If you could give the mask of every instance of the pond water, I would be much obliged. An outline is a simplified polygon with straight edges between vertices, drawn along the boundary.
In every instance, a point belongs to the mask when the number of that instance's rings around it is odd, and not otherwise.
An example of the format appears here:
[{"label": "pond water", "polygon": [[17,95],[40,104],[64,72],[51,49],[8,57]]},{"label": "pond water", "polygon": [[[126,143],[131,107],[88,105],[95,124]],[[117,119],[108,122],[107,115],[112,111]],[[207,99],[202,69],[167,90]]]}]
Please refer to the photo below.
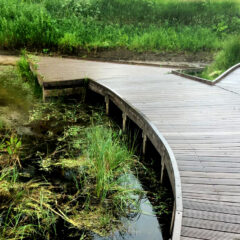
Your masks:
[{"label": "pond water", "polygon": [[[163,238],[162,234],[162,230],[155,212],[154,208],[150,202],[145,194],[139,199],[140,203],[140,211],[134,216],[128,219],[122,217],[122,222],[126,231],[122,232],[117,231],[111,236],[106,238],[100,237],[96,235],[94,236],[94,240],[144,240],[148,239],[155,240],[162,240]],[[125,184],[137,189],[143,190],[141,184],[137,178],[131,173],[126,180]],[[139,196],[135,196],[136,198]]]}]

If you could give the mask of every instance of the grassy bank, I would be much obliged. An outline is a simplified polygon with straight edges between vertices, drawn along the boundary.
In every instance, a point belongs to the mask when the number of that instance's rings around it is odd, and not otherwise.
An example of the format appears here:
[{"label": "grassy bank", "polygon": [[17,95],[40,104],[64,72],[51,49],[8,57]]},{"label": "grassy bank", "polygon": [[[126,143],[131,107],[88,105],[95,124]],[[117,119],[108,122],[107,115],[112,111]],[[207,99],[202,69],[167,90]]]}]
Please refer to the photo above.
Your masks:
[{"label": "grassy bank", "polygon": [[32,1],[0,0],[0,47],[7,49],[23,48],[36,49],[44,52],[53,51],[58,51],[73,54],[78,54],[81,50],[92,51],[120,47],[138,51],[188,51],[192,52],[203,51],[214,51],[220,48],[222,40],[228,35],[233,35],[240,31],[240,19],[239,2],[234,0],[188,1],[166,0],[168,1],[152,0],[114,0],[110,1],[106,0],[90,0],[86,1],[80,0],[44,0]]},{"label": "grassy bank", "polygon": [[236,64],[240,63],[240,37],[239,35],[231,38],[224,42],[223,47],[223,48],[216,56],[212,64],[207,67],[200,75],[200,77],[207,78],[205,79],[213,80],[228,69]]}]

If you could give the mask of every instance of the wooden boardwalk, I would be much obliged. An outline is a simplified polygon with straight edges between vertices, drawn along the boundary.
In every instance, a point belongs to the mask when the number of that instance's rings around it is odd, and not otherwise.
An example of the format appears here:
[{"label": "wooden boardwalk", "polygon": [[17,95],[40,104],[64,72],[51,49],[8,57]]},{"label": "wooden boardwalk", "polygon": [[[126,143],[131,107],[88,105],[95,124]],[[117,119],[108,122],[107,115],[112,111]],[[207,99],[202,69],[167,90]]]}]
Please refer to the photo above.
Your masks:
[{"label": "wooden boardwalk", "polygon": [[162,156],[163,164],[167,169],[175,197],[175,210],[173,234],[172,239],[177,240],[203,239],[212,240],[235,240],[240,239],[240,67],[214,86],[194,81],[170,74],[171,69],[146,66],[139,66],[78,60],[43,57],[39,59],[38,68],[39,79],[45,86],[71,82],[86,78],[90,79],[89,88],[105,96],[107,103],[110,98],[123,112],[123,116],[128,117],[135,121],[143,131],[144,135],[149,138]]}]

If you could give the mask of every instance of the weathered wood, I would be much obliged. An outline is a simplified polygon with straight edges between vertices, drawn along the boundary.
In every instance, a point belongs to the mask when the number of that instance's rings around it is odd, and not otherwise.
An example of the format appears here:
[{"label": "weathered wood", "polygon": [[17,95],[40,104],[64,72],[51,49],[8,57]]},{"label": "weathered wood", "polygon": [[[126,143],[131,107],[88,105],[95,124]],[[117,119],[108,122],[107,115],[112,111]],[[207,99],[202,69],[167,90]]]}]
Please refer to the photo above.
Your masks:
[{"label": "weathered wood", "polygon": [[201,229],[211,230],[218,231],[222,232],[231,231],[231,233],[236,233],[240,234],[240,224],[225,223],[223,224],[219,222],[214,221],[206,220],[191,218],[184,218],[183,221],[182,225],[187,227],[191,227]]},{"label": "weathered wood", "polygon": [[142,151],[144,156],[146,152],[147,136],[147,135],[143,133],[142,132],[143,143],[143,147],[142,148],[143,150]]},{"label": "weathered wood", "polygon": [[122,116],[122,127],[124,133],[126,130],[127,114],[125,113],[123,113]]},{"label": "weathered wood", "polygon": [[109,98],[106,94],[105,99],[106,111],[106,115],[109,115]]},{"label": "weathered wood", "polygon": [[161,184],[163,184],[164,172],[165,168],[165,164],[163,160],[163,156],[162,158],[161,165],[161,171],[160,180]]},{"label": "weathered wood", "polygon": [[71,88],[78,87],[82,87],[86,86],[86,81],[83,79],[76,79],[74,80],[70,80],[60,81],[62,82],[57,81],[47,82],[43,81],[43,85],[44,89],[48,90],[59,89]]},{"label": "weathered wood", "polygon": [[173,208],[171,221],[170,228],[170,233],[172,236],[173,228],[175,219],[176,209],[176,205],[174,200],[174,203]]},{"label": "weathered wood", "polygon": [[211,240],[236,240],[240,239],[240,234],[230,233],[232,232],[215,231],[203,229],[187,227],[182,227],[182,236],[186,236],[190,238],[191,239],[200,238],[198,239]]}]

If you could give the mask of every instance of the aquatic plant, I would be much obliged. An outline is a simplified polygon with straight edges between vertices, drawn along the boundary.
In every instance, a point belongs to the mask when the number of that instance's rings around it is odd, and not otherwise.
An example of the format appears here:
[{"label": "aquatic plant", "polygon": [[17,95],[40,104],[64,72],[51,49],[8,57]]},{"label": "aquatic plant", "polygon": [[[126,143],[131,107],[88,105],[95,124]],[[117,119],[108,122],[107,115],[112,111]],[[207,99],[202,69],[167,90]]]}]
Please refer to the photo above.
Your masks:
[{"label": "aquatic plant", "polygon": [[[54,195],[49,189],[46,183],[30,181],[25,184],[17,181],[13,183],[9,181],[9,176],[3,178],[6,180],[0,180],[0,196],[3,197],[2,207],[0,212],[2,224],[0,226],[0,239],[24,239],[29,237],[32,239],[36,239],[41,238],[50,239],[50,232],[53,232],[55,229],[56,218],[54,213],[46,207],[54,200]],[[9,190],[8,199],[6,194]],[[6,203],[8,207],[6,209],[5,205]]]},{"label": "aquatic plant", "polygon": [[112,129],[107,130],[107,129],[100,126],[96,126],[87,130],[87,155],[89,159],[92,168],[96,177],[96,195],[103,200],[107,197],[108,193],[113,189],[116,189],[119,184],[118,179],[123,175],[129,173],[134,162],[134,157],[133,153],[129,152],[126,145],[122,144],[120,136],[113,132]]},{"label": "aquatic plant", "polygon": [[[133,153],[129,151],[126,144],[122,141],[123,139],[121,131],[119,133],[102,125],[95,125],[85,128],[74,126],[65,129],[64,137],[59,141],[68,143],[68,155],[71,158],[63,158],[54,164],[56,166],[61,166],[65,177],[67,179],[75,182],[75,189],[77,198],[85,199],[83,205],[85,209],[73,211],[72,216],[69,217],[76,227],[81,226],[88,230],[94,231],[100,235],[104,235],[108,233],[119,225],[119,216],[129,216],[132,211],[137,212],[139,199],[141,196],[141,191],[129,185],[124,185],[125,177],[130,174],[132,169],[138,161]],[[134,195],[139,197],[133,197]]]}]

